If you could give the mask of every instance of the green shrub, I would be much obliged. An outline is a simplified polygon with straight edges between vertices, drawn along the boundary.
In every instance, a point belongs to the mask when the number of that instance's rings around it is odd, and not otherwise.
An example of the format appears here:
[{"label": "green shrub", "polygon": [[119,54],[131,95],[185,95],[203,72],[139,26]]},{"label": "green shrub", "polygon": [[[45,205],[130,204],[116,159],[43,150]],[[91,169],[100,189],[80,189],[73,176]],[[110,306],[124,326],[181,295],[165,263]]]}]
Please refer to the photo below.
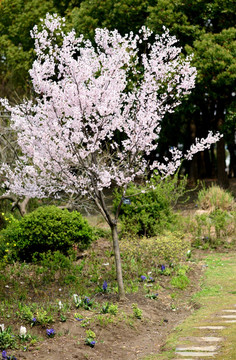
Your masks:
[{"label": "green shrub", "polygon": [[164,264],[166,265],[171,264],[177,264],[183,260],[185,260],[187,252],[190,246],[190,242],[186,241],[181,234],[177,233],[165,232],[167,233],[159,237],[147,238],[144,237],[140,239],[132,238],[125,240],[124,238],[120,243],[121,254],[123,261],[123,267],[127,268],[127,272],[134,274],[139,272],[145,266],[149,268],[153,265],[157,267]]},{"label": "green shrub", "polygon": [[[120,213],[120,217],[122,228],[122,234],[129,233],[146,236],[149,237],[154,236],[164,229],[168,229],[170,224],[173,223],[176,217],[172,210],[172,207],[185,192],[187,182],[187,178],[183,177],[180,181],[178,178],[178,173],[173,177],[169,177],[163,180],[162,181],[159,175],[154,175],[150,185],[154,188],[149,191],[147,187],[140,185],[132,184],[127,188],[126,197],[130,199],[131,203],[129,204],[122,204]],[[113,205],[115,212],[116,210],[121,198],[121,194],[118,190],[113,193],[115,197]]]},{"label": "green shrub", "polygon": [[15,248],[16,256],[21,260],[31,261],[33,256],[37,258],[37,254],[45,253],[49,251],[54,252],[57,250],[66,255],[72,248],[75,243],[80,250],[87,248],[93,239],[94,238],[94,234],[86,219],[84,219],[80,213],[74,211],[70,213],[67,209],[62,210],[54,206],[48,206],[46,207],[40,207],[20,220],[16,222],[9,224],[6,229],[2,230],[1,234],[5,241],[12,244],[16,244]]}]

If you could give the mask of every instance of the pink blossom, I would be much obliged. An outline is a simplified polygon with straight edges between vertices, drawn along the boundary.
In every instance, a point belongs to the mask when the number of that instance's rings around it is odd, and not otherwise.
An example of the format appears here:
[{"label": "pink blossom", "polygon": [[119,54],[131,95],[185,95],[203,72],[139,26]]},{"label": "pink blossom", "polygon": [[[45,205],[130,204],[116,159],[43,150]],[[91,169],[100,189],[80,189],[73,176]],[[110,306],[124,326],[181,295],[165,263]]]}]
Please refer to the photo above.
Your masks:
[{"label": "pink blossom", "polygon": [[[81,194],[92,198],[101,207],[100,193],[112,184],[123,188],[137,177],[144,174],[149,168],[156,169],[165,176],[174,173],[181,164],[182,159],[191,159],[196,152],[202,151],[220,138],[219,134],[214,135],[210,132],[206,139],[197,140],[186,154],[175,148],[170,151],[172,157],[161,164],[155,161],[151,165],[143,157],[157,148],[158,140],[162,121],[166,113],[171,113],[180,103],[183,96],[189,93],[194,86],[196,69],[190,65],[191,58],[182,59],[180,48],[175,45],[177,40],[165,29],[161,36],[156,35],[153,44],[148,42],[152,32],[144,26],[137,36],[131,33],[121,37],[117,30],[97,29],[95,36],[95,46],[81,36],[77,38],[74,30],[68,33],[64,33],[64,20],[55,15],[48,14],[43,22],[41,31],[36,25],[30,35],[34,38],[37,57],[30,72],[36,96],[35,101],[29,100],[12,107],[6,100],[0,99],[1,103],[11,114],[11,127],[16,131],[18,144],[23,154],[12,168],[4,163],[0,171],[6,180],[3,185],[12,193],[34,197],[58,196],[60,192]],[[139,42],[145,42],[150,52],[140,55],[138,48]],[[143,76],[137,69],[137,63],[143,66]],[[122,133],[122,140],[118,143],[115,134]],[[57,43],[58,35],[62,40],[62,46]],[[132,81],[129,73],[133,74]]]}]

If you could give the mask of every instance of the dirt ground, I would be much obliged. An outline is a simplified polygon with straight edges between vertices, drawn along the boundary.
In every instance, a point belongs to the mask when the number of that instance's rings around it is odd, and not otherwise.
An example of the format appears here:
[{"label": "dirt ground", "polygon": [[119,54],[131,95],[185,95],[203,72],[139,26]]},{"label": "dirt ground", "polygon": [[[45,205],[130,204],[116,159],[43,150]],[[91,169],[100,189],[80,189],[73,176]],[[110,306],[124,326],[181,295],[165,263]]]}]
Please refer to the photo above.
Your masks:
[{"label": "dirt ground", "polygon": [[[34,359],[43,360],[59,360],[76,359],[83,360],[87,359],[94,360],[128,360],[141,359],[147,355],[159,353],[164,344],[167,336],[171,330],[187,317],[194,309],[198,305],[191,302],[191,295],[198,290],[199,279],[202,273],[204,267],[202,263],[194,264],[194,269],[188,274],[192,284],[185,290],[180,290],[172,289],[167,281],[167,277],[161,276],[160,286],[161,286],[157,299],[148,299],[141,293],[127,295],[126,302],[118,304],[120,321],[100,326],[98,322],[86,328],[81,327],[81,323],[73,318],[69,319],[64,323],[58,322],[53,324],[52,328],[56,329],[57,334],[54,338],[45,340],[35,347],[26,352],[16,352],[17,360],[21,360],[25,359],[30,360]],[[96,334],[96,344],[94,349],[84,344],[85,332],[88,328],[92,329]],[[136,303],[143,312],[142,319],[131,321],[127,315],[132,314],[132,303]],[[105,294],[101,294],[94,300],[99,301],[110,300],[115,301],[114,295]],[[85,317],[90,317],[89,311],[83,310],[80,314]],[[40,329],[37,335],[42,336],[44,330]],[[174,293],[177,296],[173,299],[170,295]],[[126,314],[126,318],[122,318],[122,313]]]}]

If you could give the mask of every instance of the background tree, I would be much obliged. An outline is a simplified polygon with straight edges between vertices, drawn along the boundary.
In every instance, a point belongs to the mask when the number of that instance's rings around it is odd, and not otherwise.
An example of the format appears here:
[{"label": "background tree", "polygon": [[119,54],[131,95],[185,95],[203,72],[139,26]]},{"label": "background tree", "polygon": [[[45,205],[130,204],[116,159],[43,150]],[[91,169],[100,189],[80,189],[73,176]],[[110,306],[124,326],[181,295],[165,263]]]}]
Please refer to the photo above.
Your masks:
[{"label": "background tree", "polygon": [[[116,265],[116,269],[120,298],[124,297],[124,292],[117,229],[117,222],[127,185],[138,176],[143,175],[150,169],[157,169],[165,175],[173,174],[180,165],[182,156],[190,160],[194,153],[207,147],[219,139],[219,135],[214,136],[210,133],[207,138],[192,146],[190,150],[184,155],[176,148],[169,149],[173,159],[165,159],[165,163],[161,164],[155,161],[151,164],[145,159],[156,147],[161,127],[161,122],[165,114],[173,111],[180,102],[181,98],[190,92],[194,85],[195,69],[190,66],[189,59],[183,60],[180,53],[180,49],[175,46],[176,39],[170,36],[167,30],[162,36],[155,36],[152,46],[148,41],[152,33],[148,30],[142,29],[139,36],[131,34],[123,37],[116,31],[96,30],[95,47],[81,36],[76,38],[74,30],[65,35],[61,28],[61,20],[56,16],[47,16],[41,32],[36,25],[32,34],[35,40],[35,49],[37,58],[30,73],[35,91],[37,95],[35,101],[30,100],[12,108],[6,100],[0,101],[11,114],[13,128],[17,133],[22,154],[12,167],[6,164],[2,165],[1,172],[5,179],[4,185],[8,192],[22,196],[37,197],[41,198],[51,196],[58,197],[62,194],[81,194],[93,200],[99,210],[111,228]],[[122,195],[115,215],[111,214],[107,205],[104,191],[112,186],[122,189]],[[145,42],[148,53],[140,54],[138,44]],[[123,134],[122,140],[118,142],[115,136],[117,132]],[[62,35],[62,44],[58,46],[58,36],[60,43]]]},{"label": "background tree", "polygon": [[144,24],[147,16],[148,0],[105,0],[101,1],[99,0],[85,1],[87,0],[80,2],[80,6],[75,6],[71,12],[70,17],[72,24],[78,34],[83,34],[92,40],[94,36],[96,28],[103,28],[105,27],[110,30],[116,29],[123,35],[131,31],[137,33]]},{"label": "background tree", "polygon": [[[224,125],[225,117],[231,106],[235,87],[235,19],[236,5],[234,1],[220,1],[216,0],[212,1],[199,0],[195,1],[172,1],[160,0],[153,6],[149,7],[149,15],[146,23],[155,31],[159,32],[164,23],[180,40],[181,45],[185,47],[185,50],[194,53],[194,65],[196,66],[198,73],[196,86],[187,104],[179,110],[178,114],[185,123],[186,130],[184,144],[187,148],[190,142],[189,133],[191,138],[196,136],[200,137],[205,135],[207,129],[221,129],[224,133]],[[191,165],[190,174],[195,179],[201,176],[210,176],[214,175],[214,153],[206,151],[203,156],[197,155]],[[228,181],[225,171],[225,153],[224,138],[217,145],[217,164],[218,180],[221,185],[227,187]],[[172,124],[172,130],[176,135],[178,132],[178,120],[175,115],[167,124]],[[235,123],[230,127],[235,129]],[[205,169],[202,174],[199,172]]]}]

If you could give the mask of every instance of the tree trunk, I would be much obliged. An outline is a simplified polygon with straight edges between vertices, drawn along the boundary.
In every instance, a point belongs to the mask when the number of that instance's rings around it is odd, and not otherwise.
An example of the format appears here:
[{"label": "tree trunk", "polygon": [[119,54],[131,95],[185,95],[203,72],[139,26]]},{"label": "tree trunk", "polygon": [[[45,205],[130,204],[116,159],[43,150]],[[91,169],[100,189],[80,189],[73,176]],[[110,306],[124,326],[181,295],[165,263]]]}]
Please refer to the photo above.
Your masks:
[{"label": "tree trunk", "polygon": [[230,154],[230,158],[229,173],[230,178],[234,177],[235,179],[236,177],[236,148],[235,144],[229,144],[228,146],[228,150]]},{"label": "tree trunk", "polygon": [[112,232],[113,246],[115,258],[116,266],[116,272],[118,285],[119,295],[119,300],[121,300],[125,299],[125,294],[123,282],[122,271],[121,261],[120,254],[118,236],[117,225],[113,225],[111,228]]},{"label": "tree trunk", "polygon": [[[195,154],[192,159],[190,163],[189,179],[191,183],[195,184],[197,182],[198,176],[198,154]],[[190,134],[192,144],[195,140],[196,136],[196,125],[194,120],[192,119],[190,123]]]},{"label": "tree trunk", "polygon": [[[223,136],[217,143],[217,172],[218,184],[224,188],[228,188],[229,186],[229,181],[225,168],[226,168],[225,153],[225,142]],[[222,126],[224,120],[220,119],[218,121],[218,129],[220,130]]]},{"label": "tree trunk", "polygon": [[225,143],[223,138],[221,138],[217,143],[217,176],[219,185],[223,187],[224,188],[228,188],[229,186],[229,180],[227,174],[225,170],[226,165],[225,160]]}]

